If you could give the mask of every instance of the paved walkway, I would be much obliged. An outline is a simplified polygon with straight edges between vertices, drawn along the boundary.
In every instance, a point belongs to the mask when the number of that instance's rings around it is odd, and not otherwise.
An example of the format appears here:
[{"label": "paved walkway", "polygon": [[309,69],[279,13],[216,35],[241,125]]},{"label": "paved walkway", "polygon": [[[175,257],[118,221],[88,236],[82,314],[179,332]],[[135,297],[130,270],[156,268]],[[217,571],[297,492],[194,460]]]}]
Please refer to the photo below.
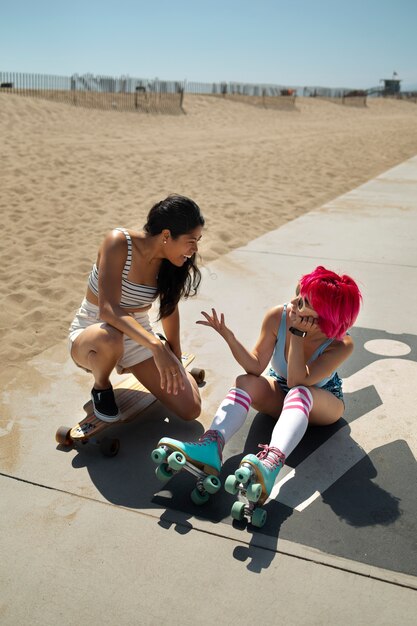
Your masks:
[{"label": "paved walkway", "polygon": [[[330,203],[226,255],[205,268],[201,295],[183,304],[183,349],[197,353],[196,364],[206,368],[206,384],[202,389],[204,412],[199,422],[184,424],[155,402],[136,422],[113,428],[122,445],[118,456],[109,460],[92,451],[80,453],[56,449],[54,432],[61,423],[71,424],[82,415],[82,402],[89,394],[90,378],[76,369],[68,358],[65,342],[41,354],[3,382],[0,433],[0,623],[5,625],[73,623],[152,625],[164,621],[186,625],[281,620],[289,624],[414,624],[417,611],[417,464],[416,407],[412,394],[417,368],[417,164],[416,157]],[[223,312],[243,343],[254,344],[265,309],[290,298],[298,277],[320,264],[356,277],[364,294],[364,306],[353,333],[357,350],[342,372],[347,394],[347,413],[337,426],[327,429],[309,429],[303,441],[290,457],[267,507],[269,511],[267,526],[260,530],[230,522],[231,497],[224,493],[199,510],[188,501],[192,483],[182,473],[160,489],[149,454],[162,434],[193,440],[203,431],[239,370],[223,342],[212,330],[194,324],[201,310],[214,306]],[[241,455],[269,437],[272,425],[268,417],[251,412],[246,427],[226,446],[224,476],[237,465]]]}]

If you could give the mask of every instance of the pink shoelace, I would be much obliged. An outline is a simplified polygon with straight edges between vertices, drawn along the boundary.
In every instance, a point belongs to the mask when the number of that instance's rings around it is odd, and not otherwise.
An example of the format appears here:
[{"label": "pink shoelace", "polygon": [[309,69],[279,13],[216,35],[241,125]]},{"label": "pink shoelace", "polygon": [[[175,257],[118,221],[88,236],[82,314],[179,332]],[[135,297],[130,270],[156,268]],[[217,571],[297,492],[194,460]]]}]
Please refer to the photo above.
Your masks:
[{"label": "pink shoelace", "polygon": [[196,443],[196,445],[204,445],[208,443],[215,442],[217,443],[220,459],[222,456],[223,448],[225,444],[223,435],[220,431],[214,430],[207,430],[202,436]]},{"label": "pink shoelace", "polygon": [[263,463],[265,465],[271,470],[275,470],[278,466],[282,467],[285,462],[285,456],[279,449],[275,447],[271,447],[267,445],[260,444],[257,446],[263,450],[256,455]]}]

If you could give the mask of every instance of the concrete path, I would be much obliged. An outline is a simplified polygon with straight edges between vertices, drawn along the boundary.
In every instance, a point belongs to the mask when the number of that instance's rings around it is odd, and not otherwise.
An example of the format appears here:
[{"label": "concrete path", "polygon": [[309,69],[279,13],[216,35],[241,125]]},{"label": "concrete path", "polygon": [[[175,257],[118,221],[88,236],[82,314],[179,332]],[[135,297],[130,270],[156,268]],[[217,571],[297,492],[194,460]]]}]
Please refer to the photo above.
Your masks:
[{"label": "concrete path", "polygon": [[[206,385],[201,389],[204,410],[200,421],[186,425],[156,402],[133,423],[113,427],[122,447],[115,459],[102,458],[95,450],[64,451],[55,445],[54,435],[59,424],[73,424],[83,413],[82,404],[88,398],[91,380],[68,359],[65,341],[32,360],[18,372],[10,370],[1,394],[0,451],[0,623],[4,625],[74,623],[152,625],[164,621],[177,624],[252,623],[264,620],[300,624],[414,624],[417,611],[417,469],[416,405],[413,395],[417,375],[417,157],[328,204],[224,256],[203,269],[203,284],[199,296],[182,304],[183,349],[197,353],[196,365],[206,368]],[[161,435],[193,440],[201,434],[239,371],[224,342],[210,329],[195,325],[201,310],[217,307],[246,345],[255,343],[264,312],[272,305],[290,300],[298,277],[320,264],[352,275],[360,283],[365,303],[353,333],[356,350],[342,371],[347,399],[347,413],[336,426],[326,429],[309,429],[302,443],[289,458],[268,504],[268,524],[261,530],[230,521],[231,496],[223,493],[199,509],[188,500],[193,482],[182,473],[161,488],[149,456]],[[222,478],[235,469],[242,455],[268,440],[273,425],[269,417],[251,411],[245,427],[227,445]]]}]

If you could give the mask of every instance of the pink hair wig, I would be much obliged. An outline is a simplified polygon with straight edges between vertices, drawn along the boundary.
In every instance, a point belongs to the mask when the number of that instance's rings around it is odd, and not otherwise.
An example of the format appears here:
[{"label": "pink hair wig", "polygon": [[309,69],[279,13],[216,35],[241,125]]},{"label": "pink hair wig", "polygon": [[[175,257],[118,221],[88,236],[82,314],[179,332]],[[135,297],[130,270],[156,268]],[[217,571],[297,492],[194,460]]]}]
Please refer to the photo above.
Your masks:
[{"label": "pink hair wig", "polygon": [[318,323],[322,332],[329,338],[341,339],[355,322],[358,315],[362,299],[360,291],[354,280],[347,275],[339,275],[332,271],[328,270],[322,266],[318,266],[314,271],[303,276],[300,280],[300,294],[308,298],[311,305],[318,314]]}]

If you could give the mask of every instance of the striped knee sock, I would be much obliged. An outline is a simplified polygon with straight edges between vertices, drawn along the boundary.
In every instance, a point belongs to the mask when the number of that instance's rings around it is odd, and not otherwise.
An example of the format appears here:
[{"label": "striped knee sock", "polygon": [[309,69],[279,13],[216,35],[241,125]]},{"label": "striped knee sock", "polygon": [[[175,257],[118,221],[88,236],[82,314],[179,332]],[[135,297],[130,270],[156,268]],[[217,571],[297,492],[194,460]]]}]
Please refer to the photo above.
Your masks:
[{"label": "striped knee sock", "polygon": [[224,437],[225,443],[241,428],[245,421],[251,404],[251,398],[248,393],[241,389],[233,387],[229,391],[227,395],[218,408],[212,423],[209,429],[220,431]]},{"label": "striped knee sock", "polygon": [[308,420],[313,404],[312,394],[308,388],[303,386],[299,386],[291,389],[286,396],[284,402],[282,412],[273,431],[271,439],[270,446],[277,448],[287,457],[291,453],[301,440],[305,433],[308,425]]}]

